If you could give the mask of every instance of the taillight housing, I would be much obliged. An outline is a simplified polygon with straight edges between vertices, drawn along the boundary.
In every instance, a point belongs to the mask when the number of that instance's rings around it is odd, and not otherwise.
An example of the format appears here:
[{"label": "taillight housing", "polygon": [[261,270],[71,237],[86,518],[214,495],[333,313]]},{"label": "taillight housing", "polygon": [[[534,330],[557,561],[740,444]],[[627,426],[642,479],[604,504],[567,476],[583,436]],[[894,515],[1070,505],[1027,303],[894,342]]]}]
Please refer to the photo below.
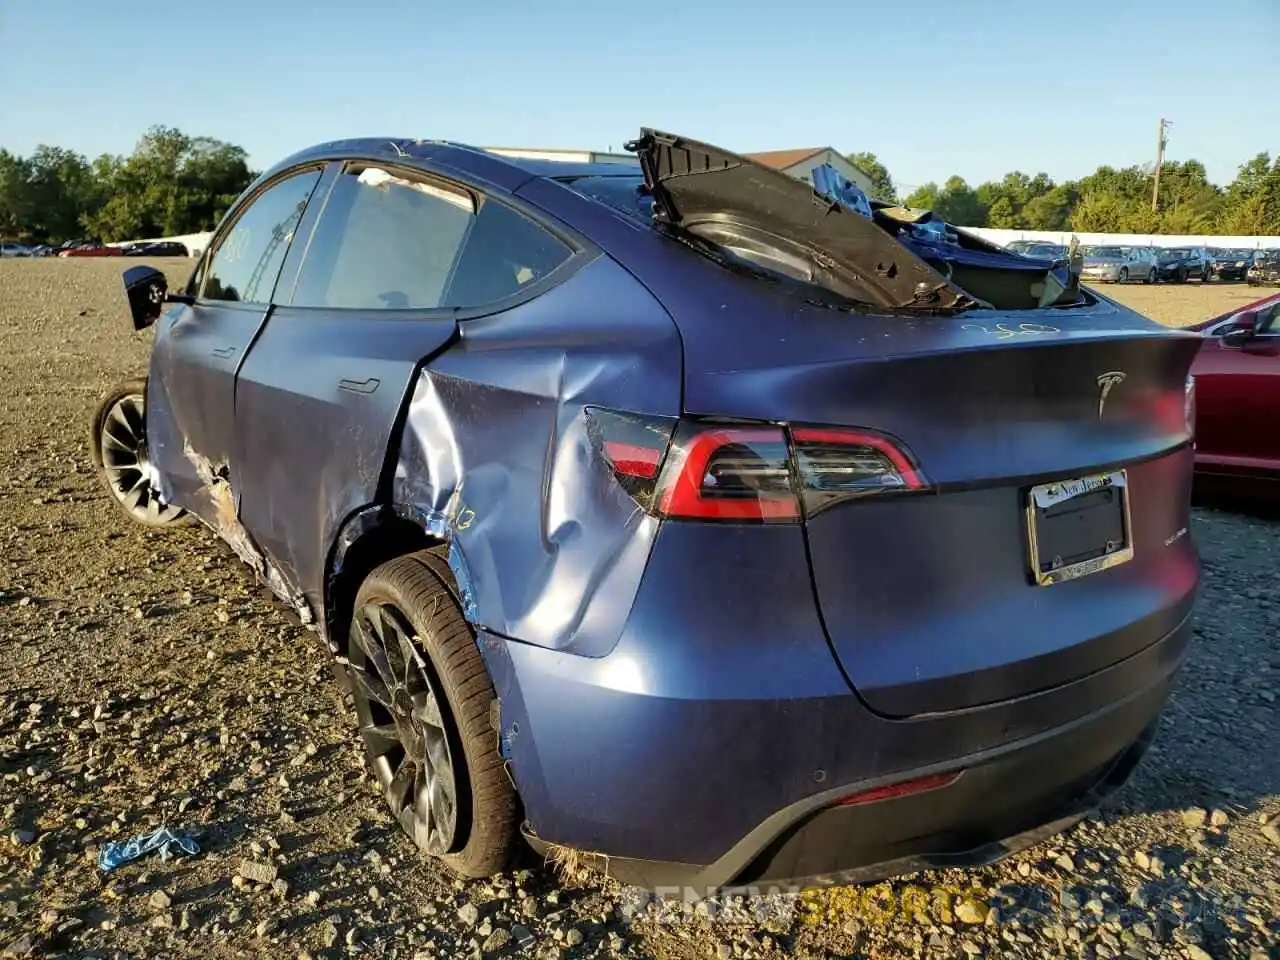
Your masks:
[{"label": "taillight housing", "polygon": [[619,483],[649,513],[666,519],[758,523],[796,523],[842,501],[859,498],[925,490],[928,486],[917,464],[901,443],[877,431],[794,425],[727,423],[638,416],[589,407],[587,417],[593,443]]},{"label": "taillight housing", "polygon": [[805,515],[810,516],[837,502],[872,495],[922,489],[925,485],[917,466],[901,446],[884,435],[860,430],[793,427],[791,431],[795,470]]}]

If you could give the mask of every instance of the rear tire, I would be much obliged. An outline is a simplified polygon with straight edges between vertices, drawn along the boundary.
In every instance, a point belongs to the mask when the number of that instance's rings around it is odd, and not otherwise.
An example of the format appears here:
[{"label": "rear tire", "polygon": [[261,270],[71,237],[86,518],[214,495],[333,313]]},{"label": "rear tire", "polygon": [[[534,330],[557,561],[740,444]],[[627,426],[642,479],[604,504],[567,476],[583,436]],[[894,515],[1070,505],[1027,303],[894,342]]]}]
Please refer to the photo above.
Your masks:
[{"label": "rear tire", "polygon": [[519,800],[497,748],[497,734],[491,726],[490,707],[496,696],[471,629],[462,614],[447,563],[434,553],[422,551],[392,559],[373,570],[359,588],[354,602],[348,644],[350,681],[367,760],[393,815],[420,850],[466,878],[495,875],[512,865],[521,846]]},{"label": "rear tire", "polygon": [[1127,282],[1129,278],[1129,275],[1127,267],[1122,267],[1119,272],[1118,277],[1118,282],[1123,283]]},{"label": "rear tire", "polygon": [[177,506],[164,503],[160,498],[153,470],[147,456],[145,414],[146,378],[134,378],[116,385],[101,397],[92,417],[89,448],[92,461],[101,481],[131,520],[151,528],[169,528],[193,524],[196,519]]},{"label": "rear tire", "polygon": [[1157,278],[1156,271],[1153,267],[1149,271],[1145,279],[1146,284],[1151,284],[1155,283]]}]

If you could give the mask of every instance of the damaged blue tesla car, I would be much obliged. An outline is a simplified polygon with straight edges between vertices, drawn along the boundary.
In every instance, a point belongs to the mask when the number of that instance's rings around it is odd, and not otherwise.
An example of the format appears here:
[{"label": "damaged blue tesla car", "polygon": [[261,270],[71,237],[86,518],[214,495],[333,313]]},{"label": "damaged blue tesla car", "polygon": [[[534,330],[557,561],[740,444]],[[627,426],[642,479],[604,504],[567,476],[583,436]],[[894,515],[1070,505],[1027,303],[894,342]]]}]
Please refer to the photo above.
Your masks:
[{"label": "damaged blue tesla car", "polygon": [[504,870],[521,849],[578,851],[626,883],[705,890],[731,883],[823,883],[880,878],[932,866],[986,863],[1068,826],[1126,779],[1143,754],[1186,652],[1200,567],[1189,533],[1195,335],[1166,329],[1081,286],[1071,267],[1007,253],[921,212],[846,198],[846,185],[811,186],[706,143],[645,129],[631,146],[636,164],[580,165],[515,158],[443,141],[367,139],[319,144],[269,169],[234,203],[181,291],[145,265],[124,274],[135,328],[156,328],[148,375],[111,390],[92,417],[92,452],[108,489],[132,518],[156,528],[197,521],[213,529],[323,639],[354,702],[354,723],[390,809],[419,848],[467,877]]}]

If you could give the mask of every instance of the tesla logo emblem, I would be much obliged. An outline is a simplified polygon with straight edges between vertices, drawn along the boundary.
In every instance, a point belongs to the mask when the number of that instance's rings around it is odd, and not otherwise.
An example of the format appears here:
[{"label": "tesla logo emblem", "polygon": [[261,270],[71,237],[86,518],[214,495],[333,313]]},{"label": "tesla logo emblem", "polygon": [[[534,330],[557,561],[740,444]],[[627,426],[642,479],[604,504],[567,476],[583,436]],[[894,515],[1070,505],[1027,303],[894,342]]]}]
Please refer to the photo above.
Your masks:
[{"label": "tesla logo emblem", "polygon": [[1109,394],[1114,387],[1125,380],[1127,375],[1121,371],[1110,371],[1097,377],[1096,381],[1099,387],[1099,395],[1097,415],[1100,421],[1102,418],[1105,404]]}]

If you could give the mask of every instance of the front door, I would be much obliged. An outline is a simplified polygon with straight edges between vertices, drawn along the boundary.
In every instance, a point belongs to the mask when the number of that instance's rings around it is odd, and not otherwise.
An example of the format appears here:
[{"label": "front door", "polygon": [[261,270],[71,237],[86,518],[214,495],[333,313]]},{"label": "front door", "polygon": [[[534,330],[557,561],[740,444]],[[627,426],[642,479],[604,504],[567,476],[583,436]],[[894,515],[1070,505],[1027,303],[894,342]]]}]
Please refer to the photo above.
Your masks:
[{"label": "front door", "polygon": [[234,486],[234,394],[236,373],[266,317],[272,292],[300,217],[320,177],[320,169],[308,168],[271,183],[245,204],[241,212],[221,229],[199,274],[195,303],[168,311],[158,326],[147,392],[147,428],[150,459],[159,471],[165,497],[221,529],[218,512],[225,514]]}]

